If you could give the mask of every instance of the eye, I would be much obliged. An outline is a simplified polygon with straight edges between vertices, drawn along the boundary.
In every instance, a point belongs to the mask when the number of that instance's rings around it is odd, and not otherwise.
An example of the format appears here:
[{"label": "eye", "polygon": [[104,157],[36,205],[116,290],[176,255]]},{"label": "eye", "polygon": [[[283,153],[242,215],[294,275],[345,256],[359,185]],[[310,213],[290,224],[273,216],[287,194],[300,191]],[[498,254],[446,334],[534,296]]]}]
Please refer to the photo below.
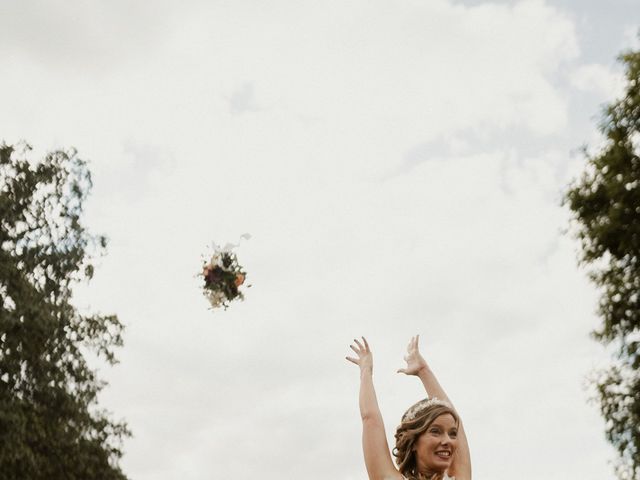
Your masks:
[{"label": "eye", "polygon": [[453,438],[457,438],[457,433],[458,435],[457,431],[453,430],[455,431],[451,431],[449,435]]},{"label": "eye", "polygon": [[436,428],[432,428],[431,430],[430,428],[430,433],[437,434],[441,433],[440,432],[440,429]]}]

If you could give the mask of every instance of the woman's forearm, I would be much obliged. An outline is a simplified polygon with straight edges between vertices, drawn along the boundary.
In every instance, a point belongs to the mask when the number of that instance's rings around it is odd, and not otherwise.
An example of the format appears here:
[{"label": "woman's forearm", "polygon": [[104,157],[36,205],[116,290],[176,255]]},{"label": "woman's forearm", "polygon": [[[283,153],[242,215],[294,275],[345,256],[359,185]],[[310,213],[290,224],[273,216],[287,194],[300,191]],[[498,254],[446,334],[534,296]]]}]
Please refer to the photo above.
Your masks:
[{"label": "woman's forearm", "polygon": [[420,379],[429,397],[437,397],[438,399],[446,401],[451,404],[452,403],[443,388],[440,384],[432,371],[429,367],[430,366],[426,366],[420,370],[417,375]]},{"label": "woman's forearm", "polygon": [[360,410],[362,421],[362,443],[365,463],[370,480],[379,480],[395,478],[399,475],[392,462],[386,437],[383,419],[378,404],[372,377],[371,369],[362,369],[361,374],[359,401]]},{"label": "woman's forearm", "polygon": [[361,370],[360,375],[359,405],[362,421],[377,418],[382,418],[377,399],[372,377],[372,369],[367,368]]}]

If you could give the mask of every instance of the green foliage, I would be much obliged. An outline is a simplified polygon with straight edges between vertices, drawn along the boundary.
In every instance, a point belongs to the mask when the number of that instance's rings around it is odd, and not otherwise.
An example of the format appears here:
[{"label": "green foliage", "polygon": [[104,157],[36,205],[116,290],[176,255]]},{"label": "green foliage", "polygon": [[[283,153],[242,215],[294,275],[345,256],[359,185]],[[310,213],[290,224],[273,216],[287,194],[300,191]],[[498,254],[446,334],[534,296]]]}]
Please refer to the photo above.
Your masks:
[{"label": "green foliage", "polygon": [[620,458],[616,470],[620,479],[640,479],[640,229],[640,51],[624,53],[620,58],[626,69],[626,90],[624,96],[606,108],[600,128],[606,139],[606,145],[595,155],[590,155],[585,151],[587,167],[581,178],[570,187],[564,199],[573,213],[573,223],[582,248],[581,263],[591,267],[591,278],[602,291],[598,311],[603,323],[593,334],[596,339],[615,348],[617,352],[616,358],[608,369],[598,373],[594,379],[602,414],[606,422],[607,437],[617,450]]},{"label": "green foliage", "polygon": [[16,148],[2,144],[0,148],[0,469],[2,479],[71,479],[76,480],[107,479],[126,479],[117,463],[122,455],[121,442],[129,433],[125,424],[111,421],[107,413],[97,408],[97,395],[104,385],[87,363],[86,355],[92,352],[112,364],[116,362],[112,348],[122,345],[122,326],[116,316],[82,315],[72,304],[72,284],[92,276],[91,255],[104,252],[105,238],[91,236],[81,224],[83,203],[91,188],[91,178],[87,167],[74,151],[52,151],[43,161],[33,162],[26,158],[31,148],[27,145]]}]

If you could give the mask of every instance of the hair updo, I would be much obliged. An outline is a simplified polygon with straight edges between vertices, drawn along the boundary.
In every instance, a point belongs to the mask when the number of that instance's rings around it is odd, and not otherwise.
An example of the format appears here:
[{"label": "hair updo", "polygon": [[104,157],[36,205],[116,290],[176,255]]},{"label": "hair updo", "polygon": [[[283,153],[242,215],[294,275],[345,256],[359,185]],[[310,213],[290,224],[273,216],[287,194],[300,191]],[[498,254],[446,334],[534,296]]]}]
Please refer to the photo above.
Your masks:
[{"label": "hair updo", "polygon": [[418,471],[416,455],[414,445],[418,439],[431,425],[438,417],[444,414],[450,414],[454,419],[457,426],[459,422],[459,417],[451,405],[447,402],[434,398],[421,400],[409,408],[404,414],[395,434],[396,443],[393,453],[400,473],[408,480],[441,480],[444,476],[443,472],[427,472],[427,477]]}]

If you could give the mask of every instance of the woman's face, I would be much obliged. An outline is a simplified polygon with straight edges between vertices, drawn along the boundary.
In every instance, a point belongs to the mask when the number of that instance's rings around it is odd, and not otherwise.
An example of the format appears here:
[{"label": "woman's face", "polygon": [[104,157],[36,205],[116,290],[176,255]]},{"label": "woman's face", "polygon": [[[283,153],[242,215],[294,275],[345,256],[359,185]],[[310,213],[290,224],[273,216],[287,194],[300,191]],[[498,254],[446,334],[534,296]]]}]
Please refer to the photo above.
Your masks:
[{"label": "woman's face", "polygon": [[418,470],[422,472],[427,471],[439,471],[444,472],[450,467],[457,445],[457,431],[458,431],[454,417],[450,414],[446,413],[438,416],[428,428],[418,438],[414,446]]}]

